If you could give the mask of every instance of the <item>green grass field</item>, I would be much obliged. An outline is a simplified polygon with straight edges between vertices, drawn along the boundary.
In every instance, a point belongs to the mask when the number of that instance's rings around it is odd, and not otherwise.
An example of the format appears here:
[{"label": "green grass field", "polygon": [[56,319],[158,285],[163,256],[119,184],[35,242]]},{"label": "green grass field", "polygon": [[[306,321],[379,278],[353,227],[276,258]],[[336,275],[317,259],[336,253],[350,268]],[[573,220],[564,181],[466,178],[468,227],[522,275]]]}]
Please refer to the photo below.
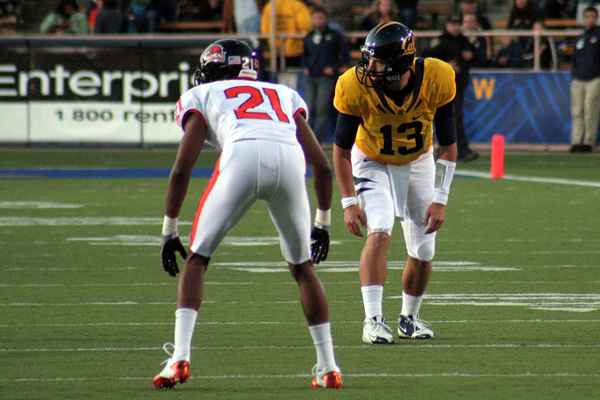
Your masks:
[{"label": "green grass field", "polygon": [[[507,156],[507,173],[512,175],[564,178],[596,182],[596,186],[456,177],[445,224],[439,238],[434,272],[422,316],[431,322],[439,337],[427,342],[402,341],[392,346],[366,346],[360,342],[363,313],[356,267],[362,243],[345,232],[337,194],[333,206],[332,246],[328,262],[317,269],[329,297],[337,359],[345,375],[345,388],[340,391],[311,391],[309,374],[316,356],[297,301],[297,291],[281,260],[275,232],[262,204],[257,204],[230,234],[211,261],[204,306],[199,315],[192,357],[192,380],[170,392],[155,392],[150,383],[165,357],[160,348],[163,342],[172,340],[176,281],[161,270],[158,252],[166,179],[51,179],[0,176],[0,399],[352,399],[600,399],[600,156],[519,153]],[[11,150],[0,150],[0,168],[78,168],[169,167],[175,150]],[[383,312],[393,324],[399,308],[401,266],[405,253],[399,225],[395,231]],[[206,179],[195,179],[182,213],[185,236]],[[458,169],[487,171],[486,157]],[[203,153],[199,166],[209,168],[216,155]]]}]

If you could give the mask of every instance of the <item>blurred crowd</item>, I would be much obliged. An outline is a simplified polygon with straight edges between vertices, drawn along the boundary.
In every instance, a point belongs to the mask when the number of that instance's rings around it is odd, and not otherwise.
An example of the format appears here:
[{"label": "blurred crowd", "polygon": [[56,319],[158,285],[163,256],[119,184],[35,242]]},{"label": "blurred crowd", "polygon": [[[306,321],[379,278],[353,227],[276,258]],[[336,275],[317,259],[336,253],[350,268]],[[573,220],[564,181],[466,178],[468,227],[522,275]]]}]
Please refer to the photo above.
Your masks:
[{"label": "blurred crowd", "polygon": [[[399,21],[416,30],[442,30],[443,34],[437,39],[419,40],[418,49],[426,53],[430,49],[456,42],[467,48],[471,58],[459,57],[455,64],[467,64],[472,67],[517,68],[531,68],[534,62],[534,40],[532,36],[476,37],[471,33],[495,29],[530,31],[543,29],[547,22],[553,27],[576,27],[575,16],[586,6],[597,3],[600,9],[600,0],[513,0],[509,3],[495,0],[456,0],[447,2],[419,0],[278,0],[276,4],[277,24],[275,28],[278,33],[295,34],[299,37],[276,42],[288,66],[300,66],[304,51],[304,43],[300,36],[306,35],[314,27],[310,12],[316,9],[323,10],[328,16],[328,26],[343,38],[347,31],[367,31],[379,23],[390,21]],[[46,34],[111,34],[173,32],[180,33],[205,32],[234,32],[248,34],[268,34],[271,30],[271,2],[267,0],[54,0],[41,3],[28,0],[0,0],[0,33],[15,33],[20,17],[21,6],[30,2],[30,8],[43,9],[43,15],[39,15],[39,32]],[[543,39],[539,49],[542,68],[551,66],[551,47],[566,59],[572,55],[575,47],[567,40]],[[349,51],[350,58],[358,58],[361,40],[352,37],[344,45]]]},{"label": "blurred crowd", "polygon": [[[458,0],[446,2],[421,0],[277,0],[277,21],[276,32],[304,35],[314,27],[310,11],[321,8],[328,16],[328,23],[331,29],[342,34],[351,31],[368,31],[380,22],[399,21],[416,30],[443,30],[443,35],[436,40],[421,41],[418,46],[421,50],[447,43],[452,37],[458,37],[473,54],[473,59],[461,60],[475,67],[524,68],[533,66],[534,41],[532,37],[473,37],[469,33],[494,29],[525,30],[529,31],[543,28],[545,22],[550,22],[552,27],[575,27],[575,19],[579,10],[590,3],[600,3],[594,0],[514,0],[509,4],[495,0]],[[39,16],[39,32],[46,34],[108,34],[174,32],[180,33],[203,32],[235,32],[249,34],[268,34],[271,30],[271,2],[267,0],[54,0],[36,4],[34,8],[45,9],[44,14]],[[21,4],[33,3],[29,0],[0,0],[0,33],[14,33],[18,24]],[[298,66],[305,48],[301,38],[278,42],[289,64]],[[542,67],[550,64],[549,42],[544,40],[541,46]],[[357,57],[361,40],[349,39],[348,46],[351,56]]]}]

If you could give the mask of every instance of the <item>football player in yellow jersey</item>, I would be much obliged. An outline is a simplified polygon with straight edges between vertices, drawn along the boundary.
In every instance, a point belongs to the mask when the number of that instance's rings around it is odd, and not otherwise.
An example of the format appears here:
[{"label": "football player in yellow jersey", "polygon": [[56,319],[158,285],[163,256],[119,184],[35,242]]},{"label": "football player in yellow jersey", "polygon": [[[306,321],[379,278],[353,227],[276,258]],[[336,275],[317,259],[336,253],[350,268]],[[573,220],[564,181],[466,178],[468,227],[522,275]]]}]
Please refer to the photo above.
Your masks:
[{"label": "football player in yellow jersey", "polygon": [[[408,255],[403,272],[403,301],[398,323],[399,338],[428,339],[435,337],[432,328],[419,318],[420,305],[430,276],[434,254],[436,233],[444,222],[446,204],[455,169],[457,154],[453,110],[453,101],[456,91],[454,72],[449,64],[434,58],[416,58],[415,38],[411,30],[399,22],[389,22],[377,26],[369,32],[362,50],[362,61],[341,76],[336,85],[334,105],[339,112],[333,155],[336,174],[342,197],[345,224],[352,235],[363,236],[361,227],[366,227],[367,237],[360,259],[360,279],[365,315],[362,340],[366,343],[392,343],[395,335],[385,322],[382,309],[383,289],[387,273],[387,258],[395,219],[400,218]],[[433,125],[439,146],[437,162],[433,155]]]}]

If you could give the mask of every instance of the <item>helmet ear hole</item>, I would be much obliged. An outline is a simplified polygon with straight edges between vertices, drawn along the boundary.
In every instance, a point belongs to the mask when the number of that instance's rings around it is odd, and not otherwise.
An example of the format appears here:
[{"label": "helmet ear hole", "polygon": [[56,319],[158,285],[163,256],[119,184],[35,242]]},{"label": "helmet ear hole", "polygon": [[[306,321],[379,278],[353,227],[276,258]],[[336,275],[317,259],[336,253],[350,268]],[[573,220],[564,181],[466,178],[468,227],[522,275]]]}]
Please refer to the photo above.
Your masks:
[{"label": "helmet ear hole", "polygon": [[194,71],[193,78],[193,82],[194,86],[197,86],[203,83],[204,83],[204,75],[199,67]]}]

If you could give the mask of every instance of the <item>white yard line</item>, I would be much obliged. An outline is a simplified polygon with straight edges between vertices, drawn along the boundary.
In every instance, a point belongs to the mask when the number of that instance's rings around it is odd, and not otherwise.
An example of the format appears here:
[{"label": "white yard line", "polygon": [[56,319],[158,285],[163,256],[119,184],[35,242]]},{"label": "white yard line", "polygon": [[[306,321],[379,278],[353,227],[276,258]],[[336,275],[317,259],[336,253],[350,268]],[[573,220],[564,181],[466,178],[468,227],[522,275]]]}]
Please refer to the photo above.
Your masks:
[{"label": "white yard line", "polygon": [[[600,344],[570,344],[548,343],[537,343],[533,344],[513,343],[469,344],[426,344],[406,341],[406,345],[398,344],[404,350],[409,349],[471,349],[528,349],[551,348],[578,349],[600,349]],[[0,348],[0,353],[62,353],[107,352],[140,352],[161,351],[161,346],[154,346],[150,347],[91,347],[69,348]],[[254,346],[223,346],[197,347],[193,346],[191,350],[200,351],[249,351],[272,350],[299,350],[314,349],[313,345],[284,346],[276,345]],[[372,345],[339,345],[333,346],[337,349],[372,349]]]},{"label": "white yard line", "polygon": [[[153,287],[172,286],[176,286],[176,282],[135,282],[131,283],[89,283],[73,284],[51,283],[39,283],[17,284],[0,284],[0,288],[29,288],[27,287],[38,288],[65,287],[73,288],[76,287]],[[226,286],[251,286],[255,284],[254,282],[229,282],[209,281],[204,283],[205,285]]]},{"label": "white yard line", "polygon": [[0,209],[73,209],[82,208],[84,205],[78,204],[55,202],[29,201],[0,201]]},{"label": "white yard line", "polygon": [[[222,267],[237,271],[256,273],[289,273],[288,269],[285,263],[281,261],[254,261],[252,262],[218,262],[211,264],[217,267]],[[437,272],[461,272],[472,271],[493,272],[516,271],[522,269],[516,267],[504,266],[482,265],[478,262],[466,261],[434,261],[434,267]],[[316,266],[318,272],[324,273],[357,272],[359,267],[359,261],[357,260],[345,261],[338,260],[323,262]],[[405,260],[394,260],[388,262],[388,270],[402,270],[404,267]]]},{"label": "white yard line", "polygon": [[[600,188],[600,182],[596,181],[592,181],[571,179],[551,177],[521,176],[513,175],[504,175],[504,180],[525,182],[544,183],[559,185],[579,186],[586,187]],[[472,177],[479,178],[490,179],[489,173],[477,171],[460,169],[456,171],[456,176]]]},{"label": "white yard line", "polygon": [[[426,304],[433,306],[455,306],[460,305],[483,306],[518,306],[548,310],[583,312],[593,311],[600,308],[600,293],[528,293],[428,293],[425,298]],[[29,302],[20,302],[0,303],[0,307],[74,307],[97,306],[141,306],[174,305],[173,301],[164,301],[148,302],[125,299],[109,301],[102,300],[83,302],[61,303]],[[227,301],[209,301],[204,304],[236,305],[243,304],[276,304],[280,305],[287,304],[298,305],[298,300],[261,300],[243,301],[239,300]],[[354,298],[349,300],[334,300],[329,302],[333,304],[352,304],[361,302],[359,298]],[[386,300],[400,300],[400,295],[386,296]]]},{"label": "white yard line", "polygon": [[[125,322],[108,321],[104,322],[74,323],[36,323],[0,324],[0,328],[4,328],[19,329],[37,327],[62,327],[75,328],[98,327],[135,327],[158,326],[173,326],[174,320],[168,321]],[[428,322],[432,324],[536,324],[593,323],[600,323],[600,319],[530,319],[515,319],[509,320],[429,320]],[[263,321],[198,321],[197,326],[260,326],[264,325],[279,326],[305,326],[305,322]],[[331,321],[336,325],[361,325],[364,321],[358,320],[336,321]]]},{"label": "white yard line", "polygon": [[[168,305],[175,306],[175,301],[161,302],[162,301],[152,302],[144,302],[129,300],[123,300],[119,301],[101,301],[85,302],[61,303],[22,302],[0,303],[0,307],[67,307],[90,306],[145,306]],[[221,305],[257,304],[299,304],[299,300],[264,301],[210,301],[203,301],[203,304],[213,304],[217,303]],[[330,301],[329,304],[334,303],[347,304],[347,301]]]},{"label": "white yard line", "polygon": [[[285,267],[288,265],[283,261],[245,261],[241,262],[219,262],[211,263],[211,265],[239,267]],[[325,261],[318,264],[317,269],[324,269],[328,267],[359,267],[359,258],[351,260],[343,260]],[[461,260],[457,261],[445,261],[442,260],[438,261],[434,261],[435,265],[442,266],[467,267],[468,266],[480,266],[480,262],[466,261]],[[388,262],[388,266],[403,266],[405,262],[404,260],[393,260]]]},{"label": "white yard line", "polygon": [[[77,271],[91,271],[92,269],[85,268],[65,267],[16,267],[13,266],[5,268],[0,268],[0,271],[14,272],[21,271],[30,273],[31,272],[54,272]],[[104,267],[100,269],[93,269],[94,273],[103,272],[126,271],[130,271],[139,269],[137,267],[129,266],[123,267]]]},{"label": "white yard line", "polygon": [[[150,225],[160,227],[162,220],[157,218],[137,217],[38,217],[26,216],[12,217],[2,216],[0,219],[0,226],[143,226]],[[192,225],[187,221],[180,221],[179,225]]]},{"label": "white yard line", "polygon": [[[449,372],[427,373],[399,373],[377,372],[373,373],[345,372],[343,377],[356,379],[367,378],[462,378],[470,379],[489,378],[593,378],[600,377],[600,374],[590,373],[573,373],[569,372],[539,373],[531,372],[507,374],[470,373],[454,371]],[[0,382],[9,383],[50,383],[73,382],[104,382],[127,381],[151,381],[149,376],[142,377],[124,376],[105,376],[101,377],[40,377],[18,378],[0,378]],[[245,380],[268,379],[293,379],[308,378],[312,376],[307,373],[299,373],[295,374],[238,374],[216,375],[194,375],[189,379],[194,380]]]},{"label": "white yard line", "polygon": [[[520,254],[525,255],[564,254],[600,254],[600,250],[575,250],[537,250],[521,251]],[[475,250],[470,248],[466,248],[461,250],[444,250],[445,254],[488,254],[514,254],[515,250]],[[434,263],[435,266],[435,260]]]},{"label": "white yard line", "polygon": [[[436,272],[470,272],[475,271],[490,272],[517,271],[534,268],[557,268],[564,269],[587,268],[598,268],[600,264],[570,264],[548,265],[507,265],[503,266],[485,265],[476,262],[460,261],[437,261],[433,260],[433,267]],[[220,262],[210,263],[215,267],[224,267],[229,269],[250,272],[289,272],[285,262],[279,261],[258,261],[254,262]],[[318,272],[356,271],[360,262],[356,259],[345,261],[324,261],[315,267]],[[74,267],[24,267],[11,266],[7,267],[0,267],[0,271],[13,272],[55,272],[78,271],[90,271],[90,269]],[[134,271],[141,268],[133,266],[124,266],[122,267],[109,267],[94,270],[94,272]],[[390,260],[387,265],[389,270],[403,270],[404,260]],[[509,250],[481,250],[476,252],[485,253],[500,252],[509,254]],[[450,252],[463,253],[468,250],[446,251],[446,253]],[[540,254],[549,250],[541,250],[530,254]],[[568,251],[568,253],[587,253],[584,251]],[[340,280],[333,282],[328,284],[339,284]],[[292,281],[282,283],[296,285]],[[357,283],[358,280],[344,282]],[[591,250],[593,254],[599,251]]]}]

